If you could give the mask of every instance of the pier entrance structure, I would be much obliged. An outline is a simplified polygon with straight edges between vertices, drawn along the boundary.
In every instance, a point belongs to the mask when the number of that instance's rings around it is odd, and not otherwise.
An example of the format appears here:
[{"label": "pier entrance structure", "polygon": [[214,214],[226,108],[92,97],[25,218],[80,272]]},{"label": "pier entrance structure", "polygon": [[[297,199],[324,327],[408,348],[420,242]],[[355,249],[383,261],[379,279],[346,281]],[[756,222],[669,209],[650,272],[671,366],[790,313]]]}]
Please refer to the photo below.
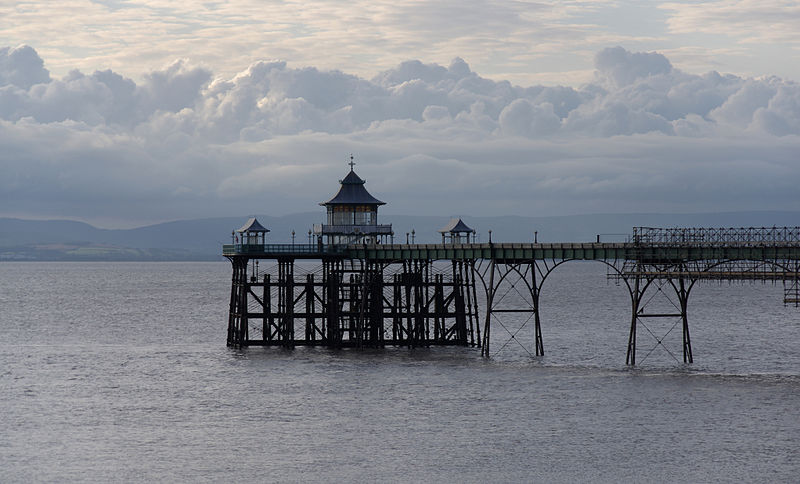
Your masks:
[{"label": "pier entrance structure", "polygon": [[[545,354],[538,298],[543,284],[555,268],[570,260],[596,260],[607,265],[609,277],[627,286],[632,301],[626,362],[633,366],[637,361],[637,337],[643,327],[656,343],[640,349],[646,352],[663,345],[663,337],[648,328],[654,318],[671,318],[682,329],[682,362],[693,363],[688,312],[689,295],[698,281],[772,281],[784,284],[784,303],[800,306],[800,227],[711,229],[707,228],[635,228],[625,242],[561,243],[492,243],[458,243],[465,239],[449,240],[441,244],[393,244],[391,225],[377,225],[377,207],[383,203],[369,195],[352,167],[336,196],[323,204],[328,210],[328,223],[314,228],[316,244],[270,244],[265,241],[267,230],[254,219],[240,229],[241,238],[222,248],[233,267],[227,342],[231,346],[277,345],[291,348],[298,345],[356,347],[456,345],[482,347],[482,355],[490,356],[491,333],[496,324],[508,332],[508,345],[524,327],[532,329],[535,339],[534,355]],[[654,296],[672,294],[669,310],[651,308]],[[513,316],[524,321],[515,331],[507,329],[502,319]]]}]

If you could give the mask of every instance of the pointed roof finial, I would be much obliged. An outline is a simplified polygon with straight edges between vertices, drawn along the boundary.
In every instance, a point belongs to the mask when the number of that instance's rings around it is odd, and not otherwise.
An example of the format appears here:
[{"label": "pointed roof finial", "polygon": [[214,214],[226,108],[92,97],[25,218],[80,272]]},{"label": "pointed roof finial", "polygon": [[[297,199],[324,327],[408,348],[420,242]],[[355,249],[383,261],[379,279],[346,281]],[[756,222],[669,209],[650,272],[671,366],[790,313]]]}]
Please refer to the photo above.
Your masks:
[{"label": "pointed roof finial", "polygon": [[351,171],[354,171],[354,164],[355,166],[354,158],[352,154],[352,152],[350,156],[350,161],[348,164],[350,165]]}]

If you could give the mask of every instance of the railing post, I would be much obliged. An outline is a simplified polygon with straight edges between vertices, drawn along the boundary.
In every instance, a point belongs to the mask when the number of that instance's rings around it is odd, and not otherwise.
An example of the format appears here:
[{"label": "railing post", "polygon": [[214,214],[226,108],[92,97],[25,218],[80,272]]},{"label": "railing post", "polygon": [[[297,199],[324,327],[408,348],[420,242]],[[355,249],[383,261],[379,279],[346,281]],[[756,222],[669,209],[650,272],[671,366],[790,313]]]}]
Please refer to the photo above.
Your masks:
[{"label": "railing post", "polygon": [[487,304],[483,339],[482,356],[489,358],[491,322],[493,299],[495,291],[494,283],[495,263],[494,257],[490,262],[490,269],[489,283],[487,289]]}]

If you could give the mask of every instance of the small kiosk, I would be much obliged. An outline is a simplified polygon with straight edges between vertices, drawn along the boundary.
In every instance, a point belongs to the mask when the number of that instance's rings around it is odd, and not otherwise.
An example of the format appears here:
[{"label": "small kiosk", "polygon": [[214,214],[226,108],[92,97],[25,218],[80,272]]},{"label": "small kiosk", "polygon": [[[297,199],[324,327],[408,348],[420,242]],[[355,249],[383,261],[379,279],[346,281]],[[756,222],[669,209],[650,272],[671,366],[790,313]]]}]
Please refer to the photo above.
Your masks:
[{"label": "small kiosk", "polygon": [[235,244],[245,246],[258,246],[264,248],[266,233],[270,231],[259,223],[256,217],[252,217],[240,228],[236,230],[233,235]]},{"label": "small kiosk", "polygon": [[471,242],[470,238],[472,235],[472,241],[474,241],[476,231],[468,226],[459,218],[454,218],[449,221],[450,222],[438,231],[442,234],[442,244],[467,244]]}]

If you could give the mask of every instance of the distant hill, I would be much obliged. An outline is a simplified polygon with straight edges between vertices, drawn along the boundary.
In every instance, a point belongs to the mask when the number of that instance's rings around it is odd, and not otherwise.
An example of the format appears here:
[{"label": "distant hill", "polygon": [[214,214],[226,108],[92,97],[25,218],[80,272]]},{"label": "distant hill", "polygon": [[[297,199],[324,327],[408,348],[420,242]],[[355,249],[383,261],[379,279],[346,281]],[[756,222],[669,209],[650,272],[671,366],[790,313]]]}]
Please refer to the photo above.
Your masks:
[{"label": "distant hill", "polygon": [[[240,216],[176,221],[123,230],[100,229],[85,223],[65,220],[41,221],[0,218],[0,260],[219,260],[222,244],[230,243],[232,231],[242,225],[249,216]],[[623,241],[634,226],[671,227],[701,227],[800,226],[800,211],[754,211],[740,212],[689,214],[607,214],[541,217],[504,216],[494,217],[464,217],[464,221],[479,232],[479,241],[488,242],[488,230],[492,229],[492,239],[496,242],[516,242],[533,241],[535,231],[540,242],[559,242],[594,241],[599,234],[602,241]],[[437,230],[448,222],[449,216],[416,216],[381,214],[380,222],[393,224],[396,242],[403,243],[413,229],[416,243],[434,243],[441,240]],[[323,222],[324,214],[315,212],[276,217],[258,215],[259,221],[271,230],[267,240],[277,243],[290,243],[293,229],[296,243],[306,243],[311,225]]]}]

